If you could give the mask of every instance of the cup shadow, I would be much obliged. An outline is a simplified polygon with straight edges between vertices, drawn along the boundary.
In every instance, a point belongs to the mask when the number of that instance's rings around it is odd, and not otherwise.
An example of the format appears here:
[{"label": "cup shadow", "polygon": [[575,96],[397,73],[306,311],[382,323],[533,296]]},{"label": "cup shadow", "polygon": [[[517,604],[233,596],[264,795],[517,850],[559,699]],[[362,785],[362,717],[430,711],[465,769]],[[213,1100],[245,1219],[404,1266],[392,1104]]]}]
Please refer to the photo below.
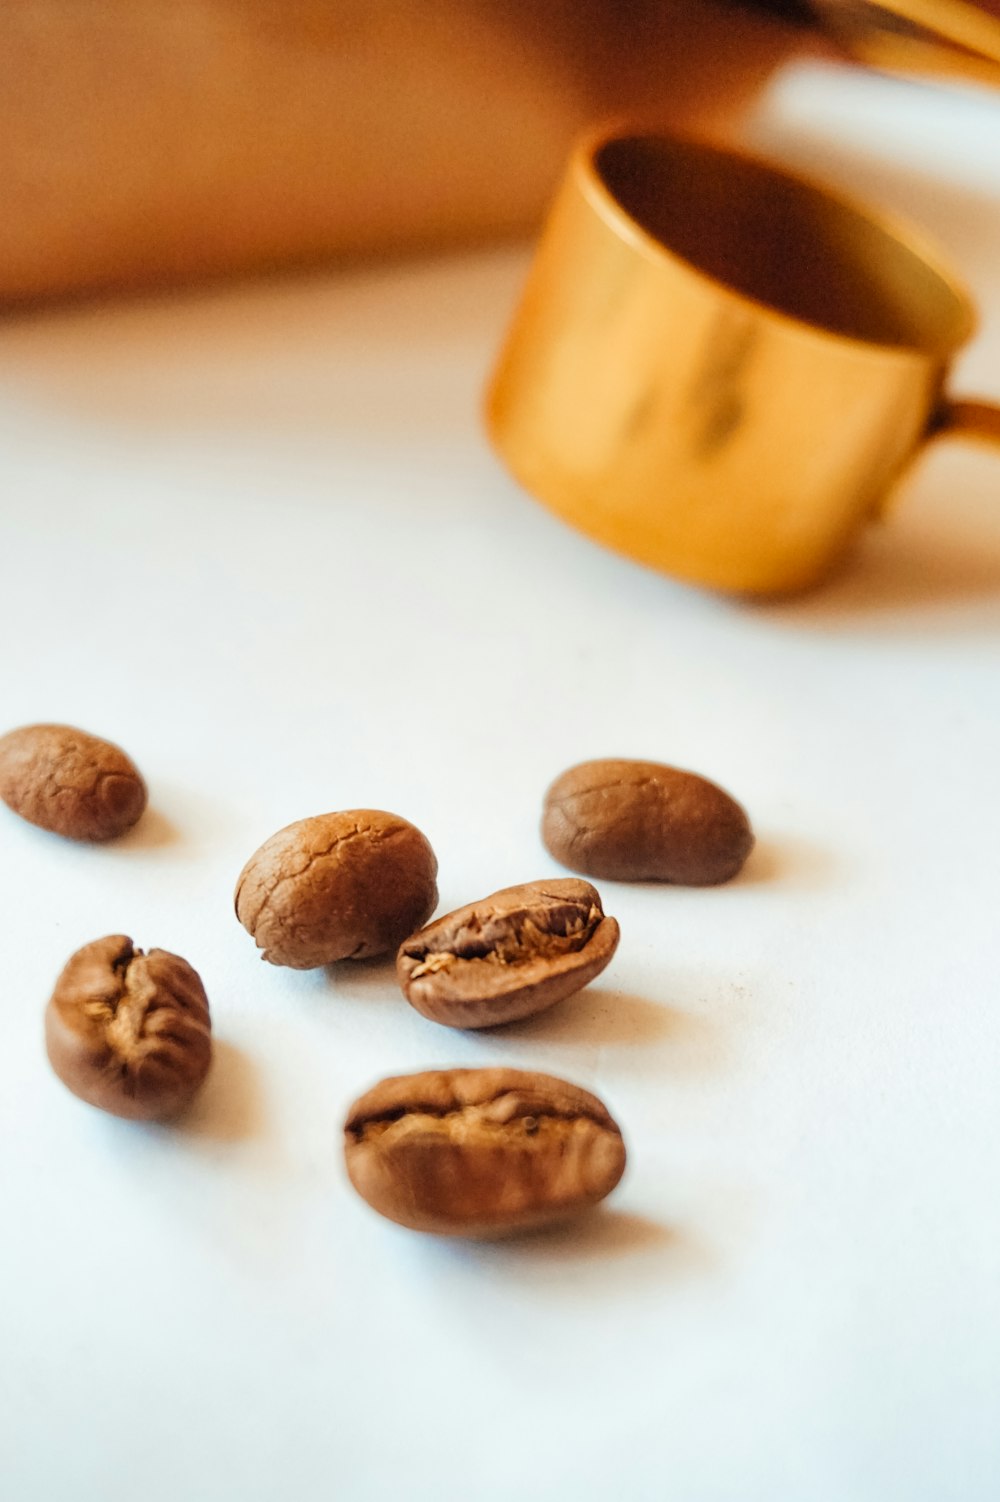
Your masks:
[{"label": "cup shadow", "polygon": [[[835,575],[814,591],[768,602],[749,602],[749,608],[780,623],[816,631],[838,629],[853,622],[888,621],[895,615],[911,615],[921,611],[991,604],[1000,600],[1000,538],[995,519],[976,514],[956,515],[954,506],[949,507],[951,532],[939,524],[922,526],[904,515],[889,516],[883,526],[863,537]],[[913,507],[916,498],[899,495],[899,508]]]},{"label": "cup shadow", "polygon": [[[838,573],[813,592],[757,606],[781,622],[818,631],[884,622],[895,613],[910,615],[929,608],[938,612],[1000,600],[1000,532],[994,500],[995,484],[983,466],[970,487],[966,468],[953,468],[956,458],[922,456],[904,477],[884,524],[869,527]],[[880,156],[877,146],[848,132],[843,137],[803,114],[795,104],[786,118],[760,117],[750,127],[751,144],[784,164],[903,214],[961,257],[975,284],[975,264],[991,265],[1000,221],[1000,208],[993,188],[948,176],[940,167]],[[991,371],[971,384],[996,400],[996,380]],[[965,374],[951,383],[963,390],[970,384]]]}]

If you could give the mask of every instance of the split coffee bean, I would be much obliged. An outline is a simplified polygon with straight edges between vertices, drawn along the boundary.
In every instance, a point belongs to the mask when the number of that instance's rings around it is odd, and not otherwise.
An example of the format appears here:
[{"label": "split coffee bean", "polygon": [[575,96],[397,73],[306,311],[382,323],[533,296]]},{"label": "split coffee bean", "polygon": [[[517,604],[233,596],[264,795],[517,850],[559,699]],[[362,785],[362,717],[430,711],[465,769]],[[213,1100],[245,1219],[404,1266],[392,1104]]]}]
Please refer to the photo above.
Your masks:
[{"label": "split coffee bean", "polygon": [[576,879],[555,879],[532,882],[508,888],[437,919],[404,942],[397,957],[397,974],[404,993],[413,1007],[428,1019],[458,1028],[481,1028],[528,1017],[545,1009],[584,987],[607,966],[619,942],[617,920],[604,914],[599,894],[589,883]]}]

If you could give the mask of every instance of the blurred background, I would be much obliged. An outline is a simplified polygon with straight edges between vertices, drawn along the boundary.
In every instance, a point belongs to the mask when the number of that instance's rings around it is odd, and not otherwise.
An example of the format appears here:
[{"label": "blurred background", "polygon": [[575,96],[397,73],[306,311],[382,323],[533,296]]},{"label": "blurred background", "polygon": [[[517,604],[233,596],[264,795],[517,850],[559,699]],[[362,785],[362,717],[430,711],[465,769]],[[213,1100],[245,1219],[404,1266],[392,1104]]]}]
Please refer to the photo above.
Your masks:
[{"label": "blurred background", "polygon": [[189,0],[168,6],[153,0],[6,0],[0,15],[0,300],[15,302],[98,289],[173,283],[297,262],[487,240],[524,232],[536,223],[575,133],[593,120],[627,113],[712,133],[731,132],[766,78],[790,55],[831,50],[797,0],[744,4],[723,0],[333,0]]},{"label": "blurred background", "polygon": [[[70,846],[0,811],[0,904],[7,930],[0,1134],[5,1213],[0,1328],[0,1496],[13,1502],[444,1501],[559,1502],[994,1502],[1000,1493],[999,927],[1000,525],[997,455],[955,442],[927,453],[886,525],[870,528],[844,573],[810,596],[756,605],[691,589],[599,547],[526,498],[487,447],[479,399],[528,268],[531,238],[574,134],[599,116],[627,114],[730,137],[919,222],[974,288],[982,323],[954,375],[962,394],[1000,392],[1000,94],[890,78],[842,59],[890,42],[942,74],[948,60],[921,29],[856,0],[805,8],[660,0],[2,0],[0,26],[0,730],[40,720],[74,722],[128,747],[150,782],[150,812],[114,847]],[[759,837],[745,875],[715,892],[612,883],[604,897],[624,936],[612,969],[576,1003],[495,1035],[446,1034],[402,1003],[390,966],[282,974],[263,964],[232,914],[232,886],[247,856],[278,826],[324,809],[379,806],[411,817],[438,852],[442,910],[556,869],[537,838],[542,790],[568,764],[599,755],[645,756],[702,771],[746,803]],[[347,1104],[382,1075],[449,1063],[510,1063],[563,1075],[601,1094],[627,1131],[632,1165],[607,1215],[539,1243],[468,1248],[380,1224],[344,1183],[338,1141]],[[178,1131],[136,1131],[76,1102],[47,1069],[40,1030],[45,998],[70,951],[114,931],[183,954],[204,978],[218,1051],[201,1106]],[[999,8],[922,0],[924,17],[983,19]]]}]

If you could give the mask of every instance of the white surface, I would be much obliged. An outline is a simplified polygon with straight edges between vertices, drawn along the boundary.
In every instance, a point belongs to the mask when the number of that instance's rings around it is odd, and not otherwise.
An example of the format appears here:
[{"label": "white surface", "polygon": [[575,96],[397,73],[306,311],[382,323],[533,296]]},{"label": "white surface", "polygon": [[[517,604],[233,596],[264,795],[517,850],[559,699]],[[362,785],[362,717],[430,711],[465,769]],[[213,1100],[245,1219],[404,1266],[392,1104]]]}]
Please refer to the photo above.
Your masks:
[{"label": "white surface", "polygon": [[[134,1502],[503,1498],[705,1502],[984,1502],[1000,1492],[1000,1088],[1000,812],[1000,465],[996,456],[943,446],[915,475],[897,513],[842,579],[804,602],[750,609],[683,588],[603,553],[520,496],[489,453],[477,420],[478,397],[526,261],[515,253],[14,319],[0,333],[2,722],[76,722],[123,742],[149,777],[153,812],[117,847],[79,849],[3,817],[0,880],[5,939],[0,1320],[0,1495],[12,1502]],[[406,1009],[385,966],[303,975],[264,967],[231,913],[232,882],[245,857],[276,827],[311,812],[367,804],[401,811],[425,829],[440,855],[442,908],[554,869],[535,832],[543,787],[567,763],[603,753],[662,758],[716,776],[749,806],[761,844],[743,879],[716,892],[604,886],[625,935],[612,969],[589,992],[531,1024],[488,1036],[449,1034]],[[632,1166],[608,1210],[580,1230],[495,1248],[438,1243],[385,1225],[352,1196],[339,1163],[339,1128],[347,1102],[385,1072],[494,1060],[544,1067],[599,1090],[625,1126]],[[959,386],[1000,397],[1000,104],[812,70],[791,74],[766,102],[754,134],[768,148],[908,210],[946,243],[983,301],[983,333],[961,362]],[[71,1098],[46,1070],[41,1015],[55,972],[78,944],[112,930],[183,953],[203,974],[214,1009],[218,1063],[194,1116],[178,1130],[147,1130],[101,1117]]]}]

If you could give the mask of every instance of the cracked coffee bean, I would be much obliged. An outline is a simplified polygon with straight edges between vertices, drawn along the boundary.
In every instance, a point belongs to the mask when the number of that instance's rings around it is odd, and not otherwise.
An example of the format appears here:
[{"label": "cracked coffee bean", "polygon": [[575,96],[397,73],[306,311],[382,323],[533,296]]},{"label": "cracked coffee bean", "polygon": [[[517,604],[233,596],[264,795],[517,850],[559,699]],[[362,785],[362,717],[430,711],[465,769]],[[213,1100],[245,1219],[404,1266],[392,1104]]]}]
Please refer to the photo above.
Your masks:
[{"label": "cracked coffee bean", "polygon": [[136,823],[147,805],[146,785],[134,763],[118,746],[70,726],[40,723],[20,728],[0,737],[0,797],[16,813],[28,821],[51,832],[76,840],[101,841],[120,835]]},{"label": "cracked coffee bean", "polygon": [[437,860],[425,836],[404,818],[376,810],[351,810],[300,820],[277,832],[252,855],[238,879],[235,896],[236,914],[269,963],[300,969],[316,968],[345,959],[364,959],[395,951],[404,938],[427,921],[437,903]]},{"label": "cracked coffee bean", "polygon": [[608,964],[618,944],[619,928],[615,919],[604,915],[599,895],[591,884],[573,878],[537,881],[505,889],[440,918],[403,942],[397,958],[397,972],[402,990],[412,1006],[430,1020],[460,1028],[481,1028],[528,1017],[558,1002],[587,985]]},{"label": "cracked coffee bean", "polygon": [[204,1080],[211,1062],[211,1034],[208,999],[198,974],[183,958],[160,949],[138,950],[127,936],[113,935],[93,941],[76,952],[63,969],[47,1008],[45,1022],[46,1051],[55,1073],[72,1092],[87,1103],[119,1117],[144,1120],[166,1120],[184,1110]]},{"label": "cracked coffee bean", "polygon": [[755,842],[746,812],[723,789],[696,774],[653,762],[606,759],[578,764],[559,776],[546,793],[541,830],[545,847],[561,864],[590,876],[621,881],[654,880],[692,886],[713,885],[728,881],[740,871]]},{"label": "cracked coffee bean", "polygon": [[354,1103],[345,1122],[345,1162],[352,1185],[371,1207],[390,1220],[414,1230],[467,1237],[495,1237],[556,1222],[596,1204],[612,1191],[624,1172],[626,1155],[621,1132],[601,1101],[587,1091],[549,1075],[507,1068],[432,1071],[383,1080]]}]

